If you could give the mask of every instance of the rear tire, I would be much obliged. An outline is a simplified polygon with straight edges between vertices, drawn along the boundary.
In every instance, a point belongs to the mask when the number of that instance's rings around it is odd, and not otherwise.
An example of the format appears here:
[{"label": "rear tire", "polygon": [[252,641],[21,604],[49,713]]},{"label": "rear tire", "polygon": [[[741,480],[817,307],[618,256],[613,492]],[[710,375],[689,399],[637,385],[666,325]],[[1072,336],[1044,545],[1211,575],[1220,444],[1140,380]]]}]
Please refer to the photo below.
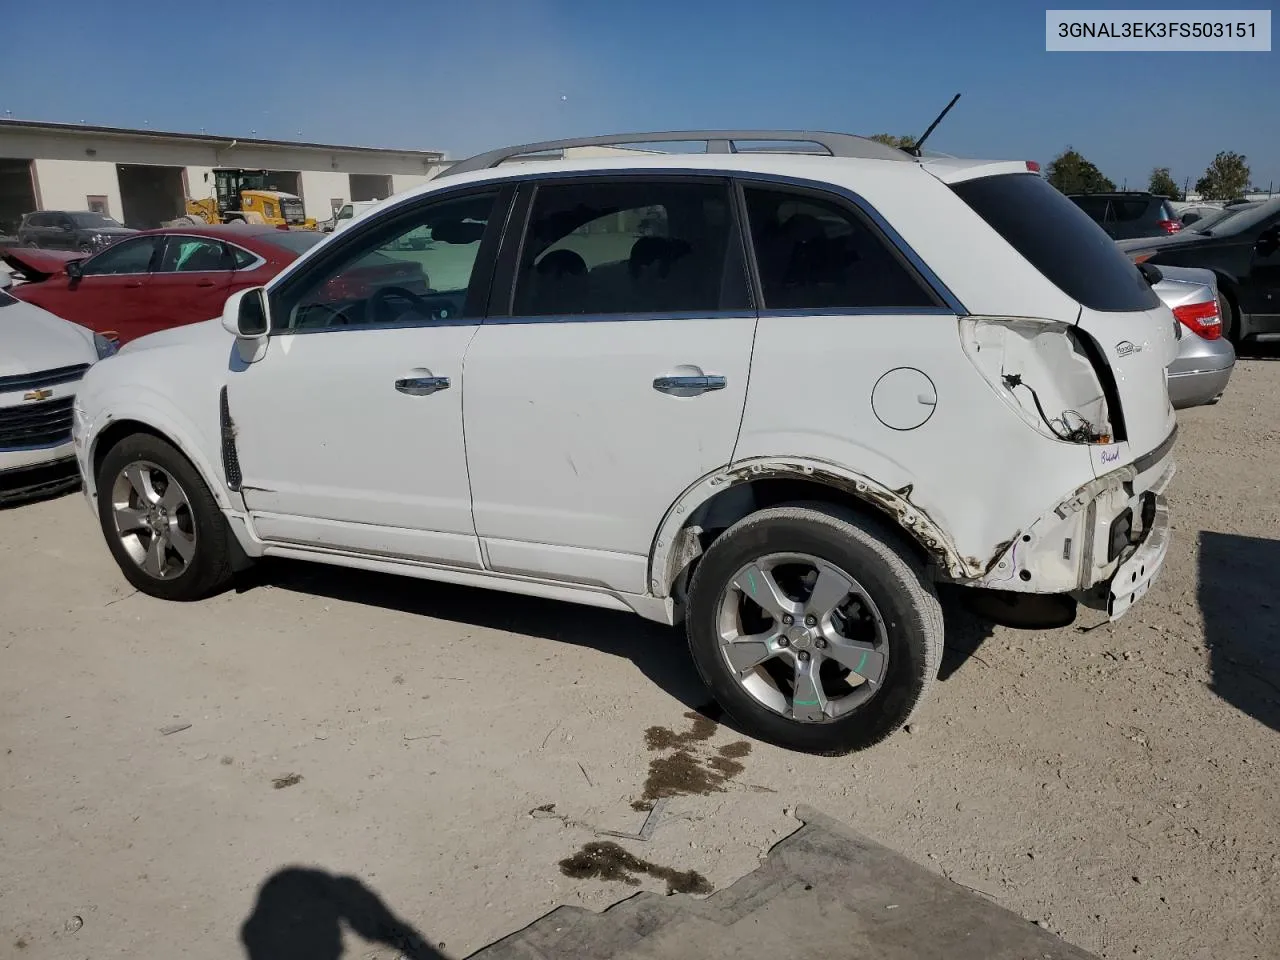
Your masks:
[{"label": "rear tire", "polygon": [[[749,734],[787,748],[836,756],[874,745],[905,724],[926,697],[937,676],[943,648],[943,618],[938,599],[924,567],[892,528],[825,503],[769,508],[746,517],[720,536],[701,558],[689,589],[687,630],[691,652],[700,675],[722,707]],[[807,563],[813,565],[813,574],[799,575]],[[829,598],[843,596],[824,614]]]},{"label": "rear tire", "polygon": [[113,446],[104,457],[97,480],[98,513],[103,534],[124,576],[137,590],[162,599],[184,601],[202,599],[228,586],[232,576],[229,534],[223,514],[195,467],[171,444],[150,434],[132,434]]},{"label": "rear tire", "polygon": [[1234,344],[1238,346],[1237,335],[1238,326],[1235,316],[1233,307],[1229,299],[1220,289],[1217,293],[1218,308],[1222,326],[1222,336]]}]

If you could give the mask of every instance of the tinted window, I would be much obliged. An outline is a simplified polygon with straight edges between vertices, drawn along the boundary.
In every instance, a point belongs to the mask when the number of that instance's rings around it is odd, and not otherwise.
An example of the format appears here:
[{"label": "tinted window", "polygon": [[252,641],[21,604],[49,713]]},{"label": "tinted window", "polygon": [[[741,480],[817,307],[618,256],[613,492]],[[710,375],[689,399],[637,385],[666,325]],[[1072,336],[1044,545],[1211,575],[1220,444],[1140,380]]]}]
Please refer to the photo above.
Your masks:
[{"label": "tinted window", "polygon": [[749,299],[727,182],[648,181],[629,179],[617,181],[538,186],[516,278],[513,314],[519,316],[693,312],[746,309]]},{"label": "tinted window", "polygon": [[229,270],[231,265],[224,245],[219,241],[212,238],[169,236],[159,270],[161,272],[207,272]]},{"label": "tinted window", "polygon": [[982,177],[952,185],[955,192],[984,220],[1059,289],[1088,308],[1103,311],[1131,311],[1151,309],[1159,305],[1159,299],[1135,267],[1108,236],[1084,212],[1039,176],[1030,173]]},{"label": "tinted window", "polygon": [[157,244],[165,238],[158,236],[147,236],[128,240],[114,244],[106,250],[84,262],[82,271],[85,276],[96,275],[146,273]]},{"label": "tinted window", "polygon": [[1104,197],[1094,197],[1084,196],[1072,198],[1073,202],[1094,220],[1100,223],[1106,219],[1108,200]]},{"label": "tinted window", "polygon": [[33,213],[26,216],[25,226],[32,227],[42,227],[48,225],[49,219],[46,214]]},{"label": "tinted window", "polygon": [[287,285],[273,304],[273,325],[278,329],[344,328],[365,325],[420,324],[463,317],[473,269],[497,194],[482,194],[434,202],[342,235],[355,241],[334,244],[339,257],[302,274],[298,282]]},{"label": "tinted window", "polygon": [[838,203],[788,191],[747,187],[745,193],[754,247],[766,309],[933,308],[937,302],[873,227],[854,211]]},{"label": "tinted window", "polygon": [[1155,211],[1156,207],[1148,198],[1140,197],[1138,198],[1117,198],[1112,200],[1112,207],[1117,221],[1137,221],[1142,219],[1149,209]]}]

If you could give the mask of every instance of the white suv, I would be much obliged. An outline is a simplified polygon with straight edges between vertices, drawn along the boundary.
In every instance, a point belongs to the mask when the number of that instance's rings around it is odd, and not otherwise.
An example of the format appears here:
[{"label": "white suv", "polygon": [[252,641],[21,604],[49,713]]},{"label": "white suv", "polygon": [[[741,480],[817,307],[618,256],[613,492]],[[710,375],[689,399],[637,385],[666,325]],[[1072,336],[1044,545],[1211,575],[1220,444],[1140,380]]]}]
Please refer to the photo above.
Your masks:
[{"label": "white suv", "polygon": [[[710,690],[744,730],[792,748],[833,753],[875,744],[907,720],[937,676],[944,631],[934,583],[1070,598],[1119,617],[1146,589],[1165,559],[1175,420],[1166,388],[1177,323],[1141,274],[1092,220],[1023,163],[926,159],[858,137],[826,133],[702,131],[533,144],[464,160],[420,190],[397,197],[299,259],[266,287],[233,294],[221,319],[140,338],[88,373],[78,395],[75,437],[85,487],[123,574],[143,592],[185,600],[221,589],[239,566],[260,555],[303,559],[630,610],[658,622],[685,622],[693,657]],[[502,164],[528,153],[586,145],[705,139],[708,152]],[[744,140],[814,143],[825,155],[735,150]]]}]

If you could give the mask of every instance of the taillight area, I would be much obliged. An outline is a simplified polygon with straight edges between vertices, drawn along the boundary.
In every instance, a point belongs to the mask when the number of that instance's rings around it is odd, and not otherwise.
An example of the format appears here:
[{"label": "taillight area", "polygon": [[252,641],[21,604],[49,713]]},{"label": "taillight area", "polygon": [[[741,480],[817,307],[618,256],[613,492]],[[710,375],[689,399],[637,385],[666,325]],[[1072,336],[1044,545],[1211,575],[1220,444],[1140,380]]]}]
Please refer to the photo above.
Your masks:
[{"label": "taillight area", "polygon": [[1032,173],[1039,174],[1041,171],[1041,167],[1038,161],[1028,160],[1025,163],[1027,171]]},{"label": "taillight area", "polygon": [[1179,321],[1202,338],[1209,340],[1218,339],[1222,333],[1222,322],[1217,303],[1216,301],[1182,305],[1174,308],[1173,313]]},{"label": "taillight area", "polygon": [[1182,223],[1177,220],[1164,219],[1157,221],[1158,226],[1167,234],[1173,234],[1179,232],[1182,228]]}]

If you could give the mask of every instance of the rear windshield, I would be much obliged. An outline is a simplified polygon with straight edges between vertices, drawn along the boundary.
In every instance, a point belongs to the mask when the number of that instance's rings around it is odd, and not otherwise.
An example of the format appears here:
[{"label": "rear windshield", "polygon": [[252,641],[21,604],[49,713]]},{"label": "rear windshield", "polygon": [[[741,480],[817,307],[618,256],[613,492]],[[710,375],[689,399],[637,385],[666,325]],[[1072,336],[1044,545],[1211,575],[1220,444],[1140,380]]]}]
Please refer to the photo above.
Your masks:
[{"label": "rear windshield", "polygon": [[1113,312],[1141,311],[1158,307],[1160,300],[1130,260],[1086,213],[1039,176],[1028,173],[982,177],[952,185],[955,192],[1015,249],[1059,289],[1089,309]]},{"label": "rear windshield", "polygon": [[259,236],[260,239],[294,253],[301,254],[325,239],[325,235],[312,231],[278,231]]}]

